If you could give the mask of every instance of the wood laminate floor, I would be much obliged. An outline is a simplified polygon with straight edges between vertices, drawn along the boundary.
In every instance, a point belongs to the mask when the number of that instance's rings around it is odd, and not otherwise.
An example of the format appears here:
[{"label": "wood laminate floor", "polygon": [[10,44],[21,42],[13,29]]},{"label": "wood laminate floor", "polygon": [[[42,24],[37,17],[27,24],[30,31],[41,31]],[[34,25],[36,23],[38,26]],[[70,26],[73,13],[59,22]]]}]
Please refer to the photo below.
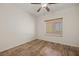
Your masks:
[{"label": "wood laminate floor", "polygon": [[0,56],[79,56],[79,48],[70,46],[64,45],[58,43],[50,42],[42,40],[37,39],[35,40],[34,40],[30,42],[28,42],[24,44],[18,46],[7,50],[0,53]]}]

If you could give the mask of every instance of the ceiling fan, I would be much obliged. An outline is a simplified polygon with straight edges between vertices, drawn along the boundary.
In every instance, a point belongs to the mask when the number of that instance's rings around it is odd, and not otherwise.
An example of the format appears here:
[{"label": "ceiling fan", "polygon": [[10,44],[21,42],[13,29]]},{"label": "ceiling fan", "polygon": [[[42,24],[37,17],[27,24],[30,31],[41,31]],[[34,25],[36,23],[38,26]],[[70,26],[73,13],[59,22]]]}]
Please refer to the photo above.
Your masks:
[{"label": "ceiling fan", "polygon": [[47,6],[50,4],[57,4],[55,3],[30,3],[33,4],[40,4],[42,6],[36,11],[38,12],[43,8],[47,10],[48,13],[50,11],[50,8]]}]

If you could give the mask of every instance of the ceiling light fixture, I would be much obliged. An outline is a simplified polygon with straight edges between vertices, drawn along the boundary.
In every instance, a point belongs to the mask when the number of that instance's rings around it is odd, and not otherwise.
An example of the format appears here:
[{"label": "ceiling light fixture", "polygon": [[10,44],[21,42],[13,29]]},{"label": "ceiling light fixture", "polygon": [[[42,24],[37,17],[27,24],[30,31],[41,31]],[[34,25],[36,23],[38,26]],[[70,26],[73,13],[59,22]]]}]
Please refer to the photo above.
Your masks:
[{"label": "ceiling light fixture", "polygon": [[47,3],[41,3],[42,8],[43,8],[47,6]]}]

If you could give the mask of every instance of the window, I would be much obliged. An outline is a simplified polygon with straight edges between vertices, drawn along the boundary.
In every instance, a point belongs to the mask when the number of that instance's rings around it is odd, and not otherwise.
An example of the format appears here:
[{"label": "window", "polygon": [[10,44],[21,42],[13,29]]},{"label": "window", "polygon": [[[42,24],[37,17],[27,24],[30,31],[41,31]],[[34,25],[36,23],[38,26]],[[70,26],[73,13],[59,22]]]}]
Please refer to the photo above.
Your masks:
[{"label": "window", "polygon": [[46,23],[46,33],[49,34],[53,34],[62,36],[63,23],[62,19],[64,18],[58,18],[56,19],[47,20],[45,21]]}]

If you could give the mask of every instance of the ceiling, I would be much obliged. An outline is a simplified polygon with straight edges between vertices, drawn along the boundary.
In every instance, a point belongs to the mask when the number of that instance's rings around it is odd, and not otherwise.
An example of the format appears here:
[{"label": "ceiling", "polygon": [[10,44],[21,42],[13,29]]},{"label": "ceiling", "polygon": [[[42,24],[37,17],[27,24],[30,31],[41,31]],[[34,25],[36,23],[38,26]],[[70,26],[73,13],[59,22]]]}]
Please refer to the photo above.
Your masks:
[{"label": "ceiling", "polygon": [[79,3],[58,3],[50,5],[47,6],[50,8],[50,12],[48,12],[44,9],[41,9],[40,12],[37,12],[37,10],[42,6],[40,4],[36,4],[26,3],[10,3],[8,4],[0,4],[1,5],[6,5],[15,6],[25,11],[26,12],[27,12],[36,17],[37,15],[37,17],[42,15],[55,12],[55,11],[63,9],[69,7],[77,5],[79,5]]}]

